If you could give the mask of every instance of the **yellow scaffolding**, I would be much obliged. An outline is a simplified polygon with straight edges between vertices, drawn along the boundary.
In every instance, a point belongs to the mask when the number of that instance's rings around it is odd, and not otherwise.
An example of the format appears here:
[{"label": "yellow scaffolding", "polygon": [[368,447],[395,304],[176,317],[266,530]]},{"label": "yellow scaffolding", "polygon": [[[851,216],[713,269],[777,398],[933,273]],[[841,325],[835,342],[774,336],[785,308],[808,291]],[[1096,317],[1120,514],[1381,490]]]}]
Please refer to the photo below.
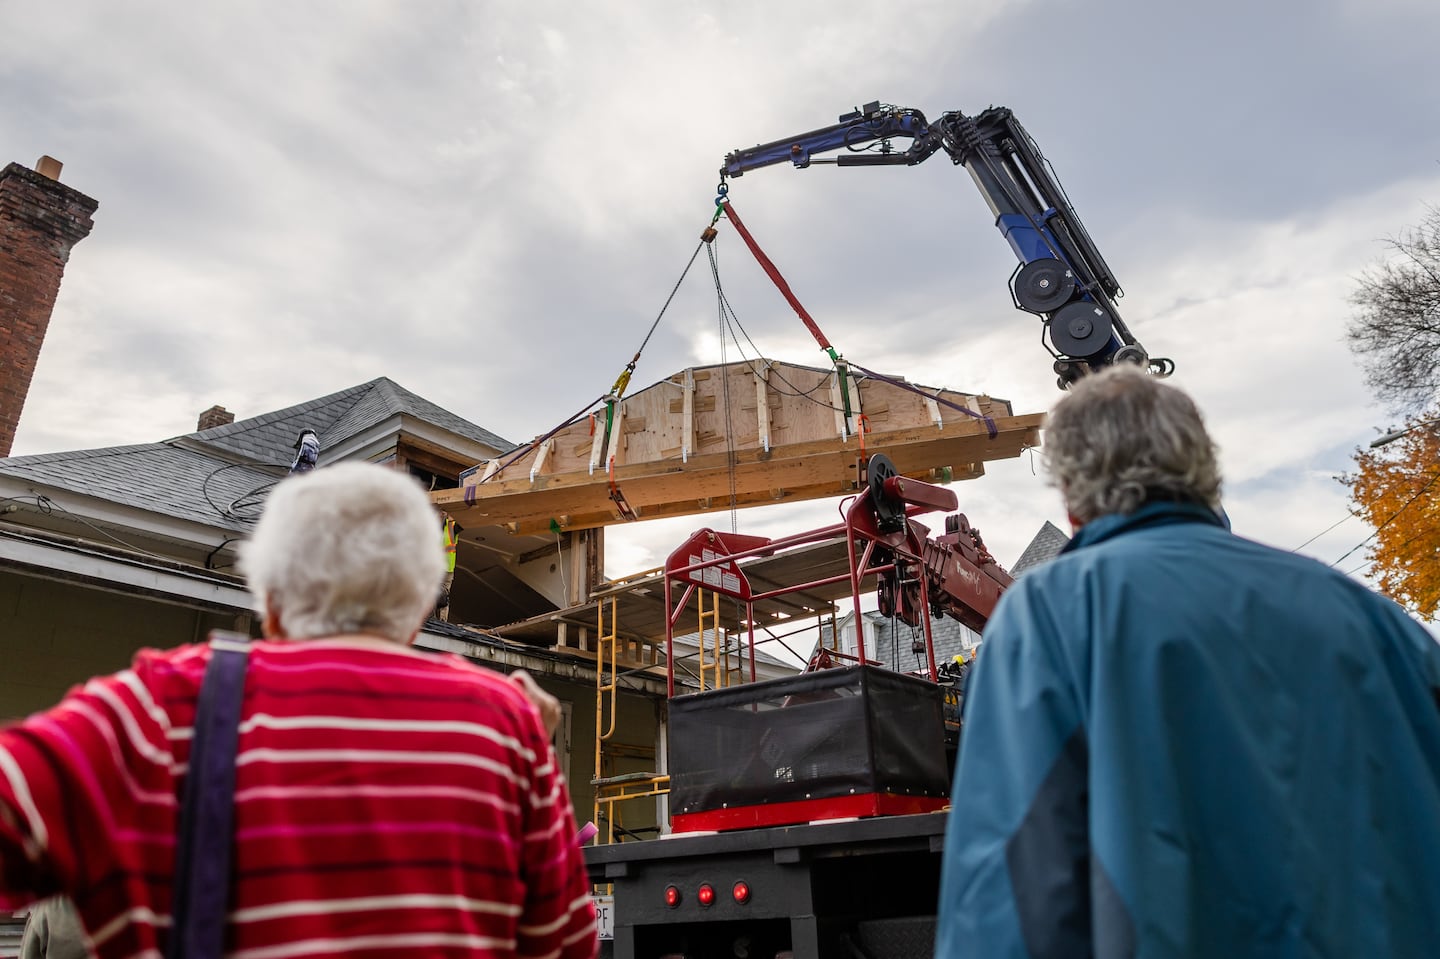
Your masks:
[{"label": "yellow scaffolding", "polygon": [[600,808],[605,807],[604,828],[597,834],[596,844],[614,843],[616,827],[624,828],[619,804],[632,800],[663,795],[668,793],[669,776],[643,772],[638,773],[595,779],[595,798],[596,820],[600,822]]},{"label": "yellow scaffolding", "polygon": [[617,624],[617,599],[613,595],[598,602],[596,678],[595,750],[593,819],[598,828],[604,823],[595,840],[597,844],[614,842],[616,825],[622,825],[619,804],[630,800],[661,795],[668,792],[669,776],[650,773],[636,773],[613,776],[605,776],[605,742],[614,736],[617,725],[617,697],[619,685],[619,640]]},{"label": "yellow scaffolding", "polygon": [[[698,678],[701,691],[711,688],[718,688],[726,684],[728,668],[728,649],[723,650],[726,662],[722,668],[722,647],[728,646],[722,638],[723,630],[720,619],[720,594],[704,589],[697,589],[698,613]],[[713,635],[713,640],[707,651],[707,642]],[[707,687],[707,674],[711,681]]]}]

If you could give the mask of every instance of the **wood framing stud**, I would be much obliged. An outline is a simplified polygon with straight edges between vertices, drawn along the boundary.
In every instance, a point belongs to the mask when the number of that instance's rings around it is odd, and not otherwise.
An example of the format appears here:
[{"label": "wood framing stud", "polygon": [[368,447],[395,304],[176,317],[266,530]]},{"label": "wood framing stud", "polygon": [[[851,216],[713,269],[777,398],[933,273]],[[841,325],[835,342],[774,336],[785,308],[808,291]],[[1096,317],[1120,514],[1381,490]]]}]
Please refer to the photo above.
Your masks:
[{"label": "wood framing stud", "polygon": [[768,398],[769,382],[769,366],[757,363],[751,368],[756,382],[757,431],[759,444],[767,455],[771,450],[770,415]]},{"label": "wood framing stud", "polygon": [[695,378],[693,369],[684,370],[683,389],[683,397],[681,437],[681,462],[688,462],[690,456],[695,448],[695,407],[694,403],[695,395]]},{"label": "wood framing stud", "polygon": [[[858,445],[847,440],[859,422],[844,430],[842,418],[821,397],[833,396],[839,408],[839,387],[831,370],[761,360],[683,371],[620,402],[598,463],[588,417],[559,430],[551,440],[514,457],[514,465],[500,473],[487,464],[488,480],[468,482],[464,489],[432,492],[432,500],[466,527],[500,526],[517,534],[549,536],[553,524],[566,531],[607,526],[636,517],[651,519],[731,508],[732,485],[735,506],[832,497],[855,491]],[[924,478],[949,475],[958,480],[982,475],[986,461],[1015,457],[1038,444],[1042,414],[1014,415],[1007,401],[925,388],[936,399],[926,399],[885,380],[849,380],[852,410],[866,409],[866,450],[887,453],[902,475]],[[996,433],[992,438],[984,421],[951,405],[992,416]],[[610,493],[620,488],[632,515],[623,515]],[[794,388],[770,390],[768,383],[782,381]],[[724,407],[727,381],[731,410]]]},{"label": "wood framing stud", "polygon": [[606,442],[606,430],[599,417],[598,412],[590,415],[589,422],[593,433],[588,466],[589,473],[593,475],[596,469],[602,463]]},{"label": "wood framing stud", "polygon": [[550,437],[540,444],[535,456],[529,474],[530,480],[533,484],[538,476],[543,473],[546,461],[554,445],[554,437]]}]

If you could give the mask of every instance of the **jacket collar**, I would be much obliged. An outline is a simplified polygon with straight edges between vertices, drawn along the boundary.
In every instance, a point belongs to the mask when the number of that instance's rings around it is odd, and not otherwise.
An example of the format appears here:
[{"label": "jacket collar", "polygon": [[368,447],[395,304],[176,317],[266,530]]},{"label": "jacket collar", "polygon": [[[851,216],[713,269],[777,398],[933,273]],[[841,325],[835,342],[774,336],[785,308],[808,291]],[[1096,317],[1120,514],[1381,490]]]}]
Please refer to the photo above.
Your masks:
[{"label": "jacket collar", "polygon": [[1106,515],[1091,521],[1081,528],[1060,552],[1064,554],[1135,530],[1184,523],[1206,523],[1228,530],[1228,525],[1212,510],[1196,503],[1178,501],[1159,501],[1146,503],[1133,513]]}]

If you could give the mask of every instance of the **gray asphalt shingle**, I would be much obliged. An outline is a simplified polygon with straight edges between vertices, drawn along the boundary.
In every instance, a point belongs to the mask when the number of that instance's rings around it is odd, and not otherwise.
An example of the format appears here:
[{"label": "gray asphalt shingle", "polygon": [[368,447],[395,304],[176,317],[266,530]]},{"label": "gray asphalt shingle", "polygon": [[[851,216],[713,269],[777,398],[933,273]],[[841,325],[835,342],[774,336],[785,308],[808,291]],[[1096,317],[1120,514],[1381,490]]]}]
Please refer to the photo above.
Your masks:
[{"label": "gray asphalt shingle", "polygon": [[402,413],[501,451],[513,448],[506,440],[443,409],[383,377],[364,384],[280,410],[156,443],[4,458],[0,460],[0,475],[229,530],[245,531],[257,516],[265,494],[288,470],[296,437],[302,429],[315,429],[325,445],[333,445]]}]

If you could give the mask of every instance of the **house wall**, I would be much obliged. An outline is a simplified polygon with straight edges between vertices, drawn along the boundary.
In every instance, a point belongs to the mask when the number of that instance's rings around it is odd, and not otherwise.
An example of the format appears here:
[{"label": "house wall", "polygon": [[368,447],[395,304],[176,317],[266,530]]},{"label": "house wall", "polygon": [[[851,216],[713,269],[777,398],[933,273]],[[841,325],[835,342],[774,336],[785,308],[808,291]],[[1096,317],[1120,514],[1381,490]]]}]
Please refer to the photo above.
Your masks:
[{"label": "house wall", "polygon": [[[93,676],[112,673],[128,666],[136,651],[146,647],[166,648],[203,639],[210,630],[245,628],[232,616],[0,569],[0,723],[16,720],[54,705],[71,688]],[[595,732],[595,691],[593,685],[564,682],[537,675],[540,685],[569,705],[569,726],[556,735],[579,824],[593,818],[593,775]],[[610,775],[655,769],[653,756],[658,724],[657,702],[632,695],[619,697],[619,717],[613,742],[623,750]],[[654,802],[637,801],[625,809],[626,826],[655,826]]]},{"label": "house wall", "polygon": [[139,648],[173,646],[203,638],[211,628],[236,629],[235,617],[79,585],[0,570],[0,722],[17,719],[55,704],[69,688],[95,675],[110,673],[125,668]]},{"label": "house wall", "polygon": [[[607,777],[641,772],[658,773],[661,761],[655,757],[662,703],[658,700],[637,696],[619,696],[617,700],[617,713],[614,733],[605,743],[605,766],[601,774]],[[596,720],[594,687],[587,687],[573,699],[570,769],[567,776],[578,823],[593,821],[595,787],[592,783],[594,762]],[[636,799],[618,806],[619,822],[631,830],[654,828],[657,824],[654,799]],[[542,686],[563,699],[557,687],[568,685],[571,696],[581,687],[567,684],[553,684],[542,679]],[[607,700],[606,725],[610,721]]]}]

